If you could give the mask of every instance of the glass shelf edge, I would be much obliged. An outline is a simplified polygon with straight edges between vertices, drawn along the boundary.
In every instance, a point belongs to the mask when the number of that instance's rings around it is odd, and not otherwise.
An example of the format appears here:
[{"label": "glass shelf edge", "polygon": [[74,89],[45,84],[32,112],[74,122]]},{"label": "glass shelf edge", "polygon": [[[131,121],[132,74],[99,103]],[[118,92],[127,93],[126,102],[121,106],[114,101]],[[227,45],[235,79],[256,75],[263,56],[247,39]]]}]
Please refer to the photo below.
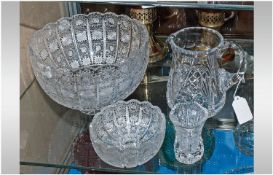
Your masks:
[{"label": "glass shelf edge", "polygon": [[101,172],[107,172],[124,173],[138,173],[151,174],[151,172],[143,171],[137,171],[137,172],[133,170],[121,169],[114,169],[114,170],[110,168],[106,168],[88,167],[80,166],[68,165],[60,164],[42,163],[26,161],[20,161],[20,166],[36,166],[47,167],[54,168],[69,169],[86,170],[96,171]]},{"label": "glass shelf edge", "polygon": [[137,2],[129,1],[85,1],[80,3],[85,3],[104,4],[123,5],[141,6],[145,6],[145,5],[149,6],[160,7],[177,7],[190,8],[209,9],[229,10],[240,10],[253,11],[254,9],[254,5],[247,5],[227,4],[208,4],[192,3],[188,3],[176,1],[158,1],[160,2],[152,1],[135,1]]}]

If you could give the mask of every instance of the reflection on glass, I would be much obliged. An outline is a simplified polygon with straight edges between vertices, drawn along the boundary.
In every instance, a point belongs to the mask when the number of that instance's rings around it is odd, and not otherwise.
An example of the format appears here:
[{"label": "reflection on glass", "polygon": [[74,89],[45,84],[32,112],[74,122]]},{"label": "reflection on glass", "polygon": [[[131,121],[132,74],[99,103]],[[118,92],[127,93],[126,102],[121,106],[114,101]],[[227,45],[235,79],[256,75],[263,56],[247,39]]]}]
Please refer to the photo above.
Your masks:
[{"label": "reflection on glass", "polygon": [[253,156],[254,152],[254,125],[253,120],[252,120],[240,125],[239,124],[236,128],[234,132],[234,135],[235,143],[239,150],[243,153],[248,156]]}]

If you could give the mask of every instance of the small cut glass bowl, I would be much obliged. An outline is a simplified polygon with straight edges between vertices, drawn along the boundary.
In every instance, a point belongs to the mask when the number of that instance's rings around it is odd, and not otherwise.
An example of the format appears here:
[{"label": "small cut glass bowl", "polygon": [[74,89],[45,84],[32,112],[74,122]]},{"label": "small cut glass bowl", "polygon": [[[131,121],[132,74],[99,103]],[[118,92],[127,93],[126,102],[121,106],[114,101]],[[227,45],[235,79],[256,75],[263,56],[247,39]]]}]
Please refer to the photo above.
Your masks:
[{"label": "small cut glass bowl", "polygon": [[120,101],[115,104],[106,107],[94,116],[89,128],[91,141],[95,151],[100,158],[109,165],[122,168],[131,168],[145,163],[154,157],[158,152],[164,140],[166,124],[165,117],[159,108],[148,102],[140,102],[136,100],[131,100],[127,102]]}]

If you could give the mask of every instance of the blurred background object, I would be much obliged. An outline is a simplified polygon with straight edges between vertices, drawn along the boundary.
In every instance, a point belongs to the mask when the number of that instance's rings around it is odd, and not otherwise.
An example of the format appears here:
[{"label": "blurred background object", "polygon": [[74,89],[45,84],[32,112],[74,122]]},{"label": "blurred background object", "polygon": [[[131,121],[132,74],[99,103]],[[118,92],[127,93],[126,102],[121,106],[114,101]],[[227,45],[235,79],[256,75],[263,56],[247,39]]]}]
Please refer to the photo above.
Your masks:
[{"label": "blurred background object", "polygon": [[94,4],[86,3],[82,3],[80,4],[81,12],[81,13],[88,14],[92,12],[96,12],[95,11],[103,13],[108,12],[112,12],[117,14],[121,14],[125,13],[125,8],[121,7],[123,6],[109,4],[109,5]]},{"label": "blurred background object", "polygon": [[[237,1],[213,1],[191,2],[165,2],[159,2],[153,6],[153,9],[156,9],[154,20],[152,24],[153,32],[156,39],[160,36],[165,37],[178,30],[186,27],[197,26],[205,26],[209,27],[207,23],[200,23],[200,17],[195,11],[202,12],[203,20],[205,16],[213,16],[217,17],[218,21],[218,27],[220,32],[224,37],[235,38],[242,38],[253,39],[254,34],[253,29],[253,14],[254,16],[253,10],[249,10],[253,5],[252,1],[235,2]],[[83,13],[87,14],[91,12],[97,11],[102,12],[113,12],[119,14],[125,14],[129,16],[131,9],[141,8],[141,5],[135,5],[140,3],[97,3],[77,2],[73,2],[70,9],[78,9],[76,10],[70,10],[70,16],[76,13]],[[151,3],[144,3],[148,8],[147,4],[153,4]],[[223,23],[223,18],[225,19]]]},{"label": "blurred background object", "polygon": [[130,9],[130,15],[131,17],[140,21],[146,26],[149,33],[149,59],[150,57],[149,63],[152,63],[163,60],[167,52],[167,45],[156,38],[155,39],[154,32],[154,23],[157,19],[157,9],[153,7],[133,7],[131,8]]},{"label": "blurred background object", "polygon": [[173,8],[167,7],[169,8],[157,8],[158,16],[157,24],[155,28],[156,28],[156,33],[159,34],[164,35],[168,35],[170,32],[173,33],[180,29],[181,29],[187,26],[187,21],[185,9],[181,8]]},{"label": "blurred background object", "polygon": [[197,10],[196,13],[197,13],[199,25],[210,28],[218,30],[222,27],[225,23],[226,22],[231,19],[235,16],[235,12],[231,11],[232,12],[228,12],[217,10]]}]

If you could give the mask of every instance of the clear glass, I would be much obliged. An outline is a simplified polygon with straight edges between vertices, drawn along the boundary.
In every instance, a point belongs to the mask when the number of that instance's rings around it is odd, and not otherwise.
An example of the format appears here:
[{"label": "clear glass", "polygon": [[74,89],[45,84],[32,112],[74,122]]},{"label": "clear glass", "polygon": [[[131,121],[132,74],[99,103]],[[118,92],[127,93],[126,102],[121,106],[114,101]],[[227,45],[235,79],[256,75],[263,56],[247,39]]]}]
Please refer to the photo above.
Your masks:
[{"label": "clear glass", "polygon": [[43,89],[53,100],[62,105],[74,109],[76,109],[88,114],[93,113],[101,108],[119,100],[122,100],[129,96],[137,87],[143,78],[148,62],[148,33],[146,27],[139,22],[124,15],[117,15],[113,13],[106,13],[104,14],[95,12],[87,15],[80,14],[72,17],[65,17],[58,20],[57,22],[48,24],[40,30],[34,33],[29,44],[29,53],[34,73],[39,83]]},{"label": "clear glass", "polygon": [[185,164],[191,164],[195,163],[201,159],[204,153],[204,148],[203,141],[201,135],[204,124],[208,117],[208,110],[203,107],[199,104],[192,101],[188,103],[179,103],[174,106],[170,113],[170,119],[174,125],[175,129],[175,139],[174,146],[175,156],[178,161]]},{"label": "clear glass", "polygon": [[[209,110],[209,116],[213,116],[221,110],[225,103],[226,95],[226,91],[233,85],[243,78],[246,67],[245,52],[236,44],[232,42],[224,42],[223,36],[215,30],[203,27],[189,27],[176,32],[169,37],[168,41],[172,49],[172,56],[173,60],[168,82],[167,87],[167,99],[169,107],[172,108],[177,103],[192,100],[197,102]],[[240,56],[240,67],[237,73],[230,73],[219,67],[218,61],[225,50],[230,47],[234,49],[236,54]]]},{"label": "clear glass", "polygon": [[249,121],[240,125],[238,123],[238,125],[235,130],[234,135],[235,143],[239,150],[243,153],[248,156],[253,156],[254,152],[254,123],[252,119],[251,121]]},{"label": "clear glass", "polygon": [[[148,100],[152,104],[159,107],[166,117],[166,131],[164,141],[157,155],[143,165],[132,168],[118,168],[104,163],[96,153],[91,143],[88,130],[91,117],[76,110],[69,109],[59,105],[48,96],[44,92],[36,80],[30,85],[21,97],[20,102],[20,172],[28,174],[36,173],[41,174],[45,173],[50,174],[67,173],[105,173],[109,174],[118,173],[149,173],[156,174],[160,173],[167,174],[184,173],[188,174],[192,173],[197,174],[222,174],[232,172],[249,173],[253,172],[254,160],[253,156],[247,156],[241,152],[236,146],[234,142],[234,132],[236,125],[236,117],[231,106],[232,98],[227,98],[224,108],[214,117],[208,119],[203,128],[202,136],[204,147],[204,154],[201,160],[194,164],[189,165],[178,162],[175,157],[173,148],[175,137],[175,130],[172,123],[169,119],[169,109],[166,98],[167,83],[171,62],[171,54],[168,54],[164,62],[159,62],[148,66],[147,73],[148,84],[141,83],[138,87],[126,100],[135,99],[142,101]],[[237,92],[243,92],[242,97],[245,97],[250,105],[254,105],[248,101],[253,101],[253,93],[249,90],[253,88],[253,75],[251,80],[246,79],[246,83],[241,83]],[[247,39],[233,39],[238,43],[251,55],[253,55],[253,40]],[[240,57],[236,57],[233,64],[228,65],[229,70],[237,69]],[[227,96],[234,93],[235,85],[227,91]],[[86,133],[86,141],[78,141],[83,133]],[[235,122],[219,122],[218,119],[231,119]]]},{"label": "clear glass", "polygon": [[113,166],[123,168],[132,168],[147,162],[157,154],[164,140],[166,124],[165,117],[161,110],[147,101],[143,102],[140,102],[136,100],[131,100],[127,102],[121,101],[104,108],[100,112],[95,115],[90,125],[90,137],[95,151],[103,161]]}]

